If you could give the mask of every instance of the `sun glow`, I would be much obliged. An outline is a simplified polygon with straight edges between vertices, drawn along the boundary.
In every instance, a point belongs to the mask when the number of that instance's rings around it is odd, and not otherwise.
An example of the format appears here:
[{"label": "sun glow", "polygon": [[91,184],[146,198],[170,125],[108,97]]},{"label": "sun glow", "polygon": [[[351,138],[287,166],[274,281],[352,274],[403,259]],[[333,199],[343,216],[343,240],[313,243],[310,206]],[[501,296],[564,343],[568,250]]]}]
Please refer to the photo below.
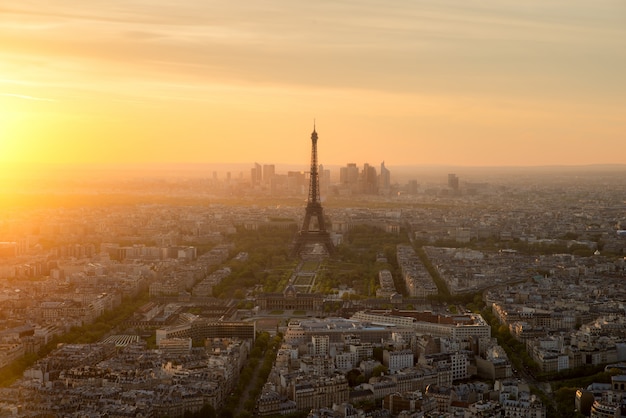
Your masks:
[{"label": "sun glow", "polygon": [[15,111],[13,110],[8,98],[6,96],[0,95],[0,162],[7,162],[11,161],[15,158],[16,150],[17,150],[16,131],[17,124]]},{"label": "sun glow", "polygon": [[386,161],[391,165],[432,164],[471,165],[519,165],[623,163],[618,154],[624,134],[625,62],[617,51],[624,51],[623,3],[606,1],[601,8],[588,2],[545,2],[530,0],[532,4],[486,0],[484,5],[451,6],[448,1],[426,7],[420,2],[405,2],[397,9],[373,1],[367,6],[296,0],[286,9],[281,2],[270,0],[244,8],[225,1],[205,7],[200,2],[130,1],[104,11],[94,2],[32,0],[14,3],[0,27],[0,163],[67,164],[190,162],[252,162],[293,163],[308,159],[301,145],[307,141],[311,119],[317,116],[321,145],[320,162],[327,164]]}]

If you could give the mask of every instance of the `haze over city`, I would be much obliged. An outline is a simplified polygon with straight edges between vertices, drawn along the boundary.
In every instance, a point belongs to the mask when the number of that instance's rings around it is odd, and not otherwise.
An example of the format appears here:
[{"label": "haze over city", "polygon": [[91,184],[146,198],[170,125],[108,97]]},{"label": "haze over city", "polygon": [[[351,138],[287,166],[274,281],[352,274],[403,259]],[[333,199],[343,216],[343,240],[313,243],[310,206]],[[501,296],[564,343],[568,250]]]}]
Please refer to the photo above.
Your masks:
[{"label": "haze over city", "polygon": [[237,1],[216,0],[18,0],[0,6],[0,417],[341,418],[626,417],[626,160],[622,154],[626,128],[626,2],[622,0],[401,0]]},{"label": "haze over city", "polygon": [[308,164],[308,141],[315,117],[320,138],[320,164],[341,165],[350,162],[396,165],[519,166],[613,164],[625,162],[622,154],[626,108],[626,24],[626,4],[621,1],[447,1],[281,2],[273,0],[241,4],[225,1],[193,1],[175,2],[37,0],[6,3],[0,10],[0,161],[16,178],[23,165],[66,164],[247,163]]}]

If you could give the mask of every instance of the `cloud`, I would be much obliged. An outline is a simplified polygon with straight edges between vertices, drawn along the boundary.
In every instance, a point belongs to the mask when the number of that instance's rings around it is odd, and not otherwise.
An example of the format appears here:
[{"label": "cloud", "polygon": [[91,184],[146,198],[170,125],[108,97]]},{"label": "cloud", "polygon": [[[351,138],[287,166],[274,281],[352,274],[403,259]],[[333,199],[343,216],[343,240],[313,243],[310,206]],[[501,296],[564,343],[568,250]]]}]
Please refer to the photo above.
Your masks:
[{"label": "cloud", "polygon": [[64,61],[74,70],[100,84],[118,84],[123,79],[201,84],[206,83],[283,85],[292,87],[365,89],[422,94],[457,92],[511,95],[576,92],[580,85],[610,96],[621,82],[626,63],[616,52],[625,48],[626,30],[614,16],[623,6],[608,1],[597,7],[581,0],[547,2],[505,2],[490,0],[479,2],[399,0],[331,1],[293,1],[263,0],[242,3],[225,0],[204,1],[126,0],[60,0],[53,2],[35,0],[6,6],[0,13],[32,27],[24,30],[0,26],[0,42],[8,49],[45,58],[45,62]]},{"label": "cloud", "polygon": [[37,97],[22,94],[4,93],[0,93],[0,97],[1,96],[16,98],[27,100],[39,101],[54,102],[57,100],[47,98]]}]

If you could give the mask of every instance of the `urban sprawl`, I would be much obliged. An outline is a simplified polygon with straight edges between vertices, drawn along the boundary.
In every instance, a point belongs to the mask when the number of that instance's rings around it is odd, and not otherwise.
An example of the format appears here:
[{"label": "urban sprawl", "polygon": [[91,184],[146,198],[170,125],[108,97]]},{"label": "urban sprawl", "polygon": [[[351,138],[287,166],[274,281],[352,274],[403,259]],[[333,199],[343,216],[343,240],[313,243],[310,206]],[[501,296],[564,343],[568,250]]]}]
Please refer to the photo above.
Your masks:
[{"label": "urban sprawl", "polygon": [[[319,179],[328,231],[336,252],[330,256],[314,246],[309,253],[292,256],[276,255],[273,266],[292,266],[273,276],[271,270],[250,273],[283,279],[239,286],[232,294],[223,291],[225,283],[239,283],[232,266],[249,263],[254,251],[239,251],[233,240],[237,234],[254,232],[260,237],[296,234],[302,223],[309,184],[307,172],[277,173],[274,166],[257,164],[246,174],[224,173],[162,180],[129,178],[123,183],[76,181],[58,194],[69,200],[49,206],[20,203],[0,208],[0,372],[21,361],[27,365],[20,375],[0,388],[0,417],[185,417],[209,406],[219,414],[233,397],[245,398],[237,389],[261,337],[278,343],[265,380],[248,405],[237,405],[240,416],[377,417],[547,417],[555,409],[549,376],[587,369],[612,371],[606,380],[579,387],[570,401],[570,416],[626,417],[626,187],[622,172],[556,169],[552,172],[473,173],[474,180],[446,173],[398,181],[383,162],[380,167],[351,164],[340,168],[333,179],[329,168],[319,167]],[[333,270],[352,234],[361,227],[400,238],[394,248],[374,248],[372,277],[356,277],[333,288],[320,285],[339,273]],[[94,343],[58,342],[65,335],[103,325],[101,318],[136,300],[142,304]],[[496,336],[496,331],[524,350],[514,360]]]}]

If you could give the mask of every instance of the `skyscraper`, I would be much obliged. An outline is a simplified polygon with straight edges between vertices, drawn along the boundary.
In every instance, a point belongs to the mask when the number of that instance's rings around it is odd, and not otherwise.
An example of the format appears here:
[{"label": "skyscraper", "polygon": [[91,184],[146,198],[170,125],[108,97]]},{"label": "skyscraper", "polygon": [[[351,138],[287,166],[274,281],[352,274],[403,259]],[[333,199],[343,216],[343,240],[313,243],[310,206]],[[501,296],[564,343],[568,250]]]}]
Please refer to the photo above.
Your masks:
[{"label": "skyscraper", "polygon": [[263,165],[263,183],[269,185],[272,179],[275,175],[275,165],[273,164],[267,164]]},{"label": "skyscraper", "polygon": [[328,192],[331,184],[331,173],[329,169],[325,169],[323,165],[321,163],[319,166],[320,194],[325,196]]},{"label": "skyscraper", "polygon": [[340,167],[340,183],[345,184],[354,185],[358,182],[358,178],[359,172],[356,163],[349,163],[344,167]]},{"label": "skyscraper", "polygon": [[457,175],[452,173],[448,174],[448,187],[449,187],[455,191],[457,191],[459,188],[459,179]]},{"label": "skyscraper", "polygon": [[262,166],[258,163],[254,163],[254,167],[252,168],[251,169],[251,183],[253,186],[258,185],[261,183],[263,176]]},{"label": "skyscraper", "polygon": [[371,166],[367,163],[365,163],[361,176],[361,184],[362,192],[368,194],[376,194],[378,191],[378,180],[376,171],[375,167]]},{"label": "skyscraper", "polygon": [[379,192],[383,194],[389,194],[390,190],[390,171],[385,167],[385,163],[384,160],[381,164],[380,168],[379,183]]}]

